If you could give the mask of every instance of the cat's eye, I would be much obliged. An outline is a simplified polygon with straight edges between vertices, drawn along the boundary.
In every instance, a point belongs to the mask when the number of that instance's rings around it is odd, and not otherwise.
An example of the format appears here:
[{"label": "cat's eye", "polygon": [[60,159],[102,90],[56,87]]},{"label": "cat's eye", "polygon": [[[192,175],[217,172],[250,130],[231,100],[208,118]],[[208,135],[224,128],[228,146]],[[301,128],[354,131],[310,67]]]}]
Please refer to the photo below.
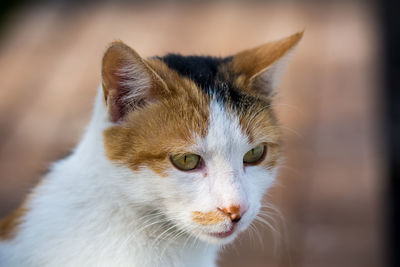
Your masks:
[{"label": "cat's eye", "polygon": [[258,163],[261,162],[265,155],[267,149],[265,145],[261,144],[255,147],[247,152],[244,156],[243,158],[243,162],[246,164],[253,164],[253,165]]},{"label": "cat's eye", "polygon": [[174,166],[179,169],[185,171],[196,169],[199,165],[201,158],[199,155],[188,153],[184,153],[186,154],[181,154],[171,155],[170,158],[171,161]]}]

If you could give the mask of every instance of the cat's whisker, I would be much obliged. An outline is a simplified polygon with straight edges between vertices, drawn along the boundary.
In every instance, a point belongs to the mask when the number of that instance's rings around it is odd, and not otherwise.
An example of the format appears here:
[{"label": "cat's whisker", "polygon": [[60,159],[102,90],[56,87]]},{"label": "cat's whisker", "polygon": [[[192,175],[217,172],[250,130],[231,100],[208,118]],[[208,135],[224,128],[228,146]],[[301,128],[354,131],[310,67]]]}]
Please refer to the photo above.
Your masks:
[{"label": "cat's whisker", "polygon": [[[265,208],[274,213],[274,215],[277,215],[279,219],[279,223],[281,231],[279,234],[279,239],[282,243],[280,247],[282,247],[283,251],[287,254],[287,258],[289,259],[289,262],[291,262],[291,252],[290,254],[288,235],[287,225],[283,215],[280,210],[270,203],[265,203],[262,208]],[[274,247],[274,251],[276,251],[278,246],[277,245]]]},{"label": "cat's whisker", "polygon": [[277,223],[276,219],[271,215],[266,213],[262,213],[258,215],[257,215],[255,219],[260,221],[262,223],[266,225],[272,230],[277,233],[279,233],[278,229],[277,229],[279,224]]},{"label": "cat's whisker", "polygon": [[297,176],[300,176],[301,174],[301,173],[298,169],[285,165],[285,163],[283,163],[279,165],[279,168],[282,169],[286,169],[290,171]]},{"label": "cat's whisker", "polygon": [[[147,228],[153,225],[160,224],[162,224],[165,220],[165,219],[163,220],[158,220],[151,222],[153,223],[148,224],[141,228],[140,227],[140,231],[144,231]],[[135,237],[134,235],[129,235],[125,240],[123,243],[124,245],[131,242],[131,239]]]},{"label": "cat's whisker", "polygon": [[[162,239],[168,241],[160,247],[162,247],[161,253],[160,251],[159,257],[162,259],[166,250],[172,245],[176,236],[179,231],[176,231],[174,228],[173,231],[166,234],[165,238]],[[158,242],[161,243],[162,241]]]},{"label": "cat's whisker", "polygon": [[[161,220],[152,221],[156,218],[153,217],[149,219],[145,222],[151,222],[150,224],[146,224],[141,228],[139,228],[139,232],[140,232],[153,225],[163,222],[168,221],[168,220],[169,219],[165,218]],[[161,216],[156,216],[158,217],[162,216],[160,215]]]},{"label": "cat's whisker", "polygon": [[[164,214],[161,212],[153,213],[152,211],[151,213],[141,216],[140,216],[139,220],[143,222],[144,221],[145,223],[148,219],[148,218],[152,219],[152,218],[161,216]],[[145,219],[147,220],[144,220]]]},{"label": "cat's whisker", "polygon": [[172,230],[173,232],[176,228],[176,225],[172,224],[172,226],[171,226],[165,230],[153,241],[152,246],[158,246],[158,244],[159,244],[165,240],[165,239],[164,235],[168,234],[168,232]]},{"label": "cat's whisker", "polygon": [[254,220],[249,226],[249,228],[251,231],[251,235],[253,236],[252,241],[253,241],[253,245],[257,245],[255,243],[254,235],[256,236],[261,246],[263,243],[262,238],[260,236],[257,232],[257,228],[254,224]]},{"label": "cat's whisker", "polygon": [[275,126],[275,127],[283,129],[288,131],[295,135],[299,138],[305,139],[304,138],[304,136],[297,131],[292,128],[286,126],[278,125],[280,126]]},{"label": "cat's whisker", "polygon": [[[276,207],[273,204],[269,203],[264,203],[261,208],[261,212],[266,212],[270,211],[279,218],[282,223],[285,221],[282,212]],[[263,209],[267,209],[268,210],[263,210]]]},{"label": "cat's whisker", "polygon": [[261,211],[257,216],[261,218],[265,217],[266,220],[270,220],[270,223],[275,226],[278,225],[278,224],[275,217],[274,216],[274,215],[269,213],[265,211]]},{"label": "cat's whisker", "polygon": [[[174,236],[171,237],[169,242],[166,242],[168,243],[164,245],[164,248],[160,255],[162,256],[160,257],[162,257],[169,246],[169,245],[173,243],[179,238],[183,235],[187,233],[186,232],[184,229],[179,229],[181,230],[176,231]],[[186,247],[184,246],[183,246],[184,248]]]},{"label": "cat's whisker", "polygon": [[183,245],[183,246],[185,249],[187,245],[191,245],[187,243],[189,241],[193,239],[190,235],[188,235]]},{"label": "cat's whisker", "polygon": [[259,222],[263,225],[267,226],[267,228],[271,230],[272,238],[273,236],[274,246],[274,250],[276,250],[280,242],[277,242],[282,240],[282,236],[280,231],[274,226],[271,223],[259,216],[258,215],[255,219],[255,222]]},{"label": "cat's whisker", "polygon": [[[254,220],[249,226],[250,232],[252,237],[253,245],[256,246],[256,242],[255,237],[257,233],[256,234],[256,229],[254,225]],[[259,239],[258,236],[257,239]]]},{"label": "cat's whisker", "polygon": [[254,222],[252,222],[252,229],[254,229],[254,232],[257,238],[262,249],[264,249],[265,248],[264,241],[259,232],[259,230],[254,224]]},{"label": "cat's whisker", "polygon": [[[146,218],[148,219],[141,223],[143,225],[140,229],[139,227],[139,232],[141,232],[148,228],[152,226],[156,226],[157,225],[162,224],[169,221],[167,218],[158,219],[154,221],[154,219],[161,217],[163,217],[166,215],[162,212],[158,211],[159,212],[152,213],[141,217],[141,219]],[[129,235],[123,243],[125,246],[125,243],[129,243],[134,236],[135,235]],[[132,221],[131,225],[136,225],[137,223],[138,222]]]}]

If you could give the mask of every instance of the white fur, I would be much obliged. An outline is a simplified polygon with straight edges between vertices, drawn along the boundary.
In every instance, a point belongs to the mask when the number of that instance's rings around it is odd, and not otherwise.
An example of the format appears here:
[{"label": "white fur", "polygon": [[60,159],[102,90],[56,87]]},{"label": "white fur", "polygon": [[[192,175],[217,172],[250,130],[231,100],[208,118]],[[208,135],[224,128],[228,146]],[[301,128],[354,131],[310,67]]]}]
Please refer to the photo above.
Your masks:
[{"label": "white fur", "polygon": [[[108,120],[108,115],[102,101],[102,91],[100,87],[97,98],[93,117],[82,140],[71,156],[54,164],[51,171],[34,191],[28,202],[28,210],[14,240],[0,242],[0,266],[53,266],[142,266],[214,266],[220,245],[231,242],[239,232],[245,230],[259,211],[262,196],[274,179],[274,173],[258,167],[244,167],[242,161],[243,155],[257,144],[249,144],[248,138],[243,134],[237,118],[227,112],[222,105],[215,101],[211,101],[209,130],[206,138],[199,138],[192,152],[201,155],[206,163],[207,176],[200,172],[183,172],[171,167],[166,178],[162,178],[146,167],[136,172],[107,160],[104,151],[102,131],[112,125]],[[193,211],[213,211],[220,207],[228,207],[232,205],[239,205],[247,210],[238,224],[237,231],[229,237],[222,239],[211,236],[209,233],[227,231],[232,223],[228,220],[217,225],[205,226],[199,225],[192,220],[191,215]]]}]

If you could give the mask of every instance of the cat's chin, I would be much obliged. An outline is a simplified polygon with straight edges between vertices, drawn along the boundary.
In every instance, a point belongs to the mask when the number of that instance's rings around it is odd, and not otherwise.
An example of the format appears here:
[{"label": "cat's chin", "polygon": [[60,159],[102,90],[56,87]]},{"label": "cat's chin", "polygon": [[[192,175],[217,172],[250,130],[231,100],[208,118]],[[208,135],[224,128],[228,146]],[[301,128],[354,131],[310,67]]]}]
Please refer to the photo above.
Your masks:
[{"label": "cat's chin", "polygon": [[198,235],[198,239],[199,238],[208,243],[221,245],[230,243],[231,242],[236,238],[239,232],[238,228],[236,224],[232,224],[231,228],[226,231],[216,232],[212,232],[210,233],[208,232]]},{"label": "cat's chin", "polygon": [[208,234],[204,234],[197,236],[202,240],[208,243],[218,245],[222,245],[230,243],[237,237],[237,233],[232,233],[231,235],[224,237],[218,237],[214,235]]}]

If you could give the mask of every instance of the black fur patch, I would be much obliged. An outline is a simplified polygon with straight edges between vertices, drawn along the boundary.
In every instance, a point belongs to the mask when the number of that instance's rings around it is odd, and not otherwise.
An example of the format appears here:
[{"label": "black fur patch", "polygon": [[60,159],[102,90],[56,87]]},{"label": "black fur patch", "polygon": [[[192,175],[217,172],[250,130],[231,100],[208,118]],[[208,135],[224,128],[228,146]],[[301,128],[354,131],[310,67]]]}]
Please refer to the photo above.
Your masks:
[{"label": "black fur patch", "polygon": [[215,85],[215,81],[218,75],[218,67],[222,64],[230,61],[233,57],[221,58],[213,57],[191,56],[184,56],[177,54],[169,54],[165,56],[157,59],[159,59],[166,63],[168,67],[175,70],[181,75],[189,78],[192,80],[200,87],[204,90],[208,90]]},{"label": "black fur patch", "polygon": [[239,88],[235,88],[231,80],[222,79],[223,75],[219,71],[220,64],[225,64],[232,60],[232,57],[221,58],[215,57],[191,56],[184,56],[177,54],[169,54],[163,57],[157,57],[157,59],[161,60],[170,68],[178,72],[179,74],[188,78],[195,82],[205,93],[215,96],[217,100],[229,105],[239,111],[246,110],[253,102],[258,100],[253,97],[243,93]]}]

